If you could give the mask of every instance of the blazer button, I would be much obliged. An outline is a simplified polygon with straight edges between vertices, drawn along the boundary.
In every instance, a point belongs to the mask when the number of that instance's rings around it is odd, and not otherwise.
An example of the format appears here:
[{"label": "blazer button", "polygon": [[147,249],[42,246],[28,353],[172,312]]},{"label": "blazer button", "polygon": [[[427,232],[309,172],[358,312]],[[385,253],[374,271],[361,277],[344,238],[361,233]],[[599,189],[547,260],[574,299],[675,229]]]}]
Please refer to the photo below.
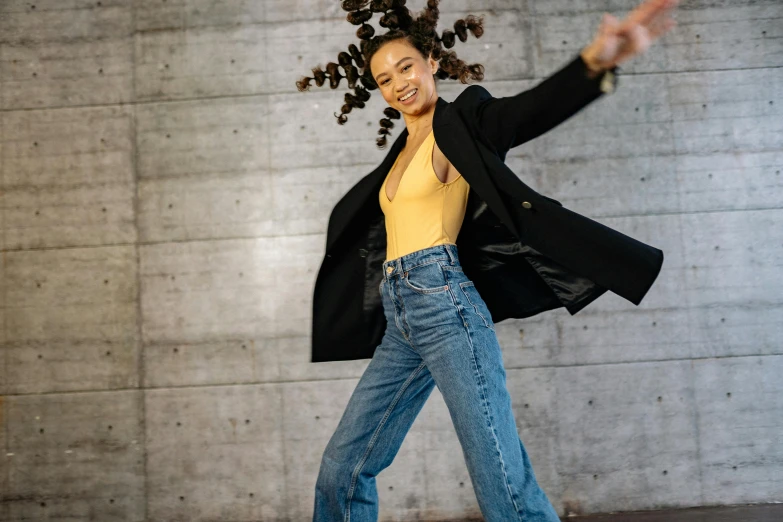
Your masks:
[{"label": "blazer button", "polygon": [[367,256],[368,252],[366,249],[359,249],[359,256],[364,258],[365,257]]},{"label": "blazer button", "polygon": [[522,206],[526,209],[528,209],[532,208],[531,202],[525,201],[523,203],[522,201]]}]

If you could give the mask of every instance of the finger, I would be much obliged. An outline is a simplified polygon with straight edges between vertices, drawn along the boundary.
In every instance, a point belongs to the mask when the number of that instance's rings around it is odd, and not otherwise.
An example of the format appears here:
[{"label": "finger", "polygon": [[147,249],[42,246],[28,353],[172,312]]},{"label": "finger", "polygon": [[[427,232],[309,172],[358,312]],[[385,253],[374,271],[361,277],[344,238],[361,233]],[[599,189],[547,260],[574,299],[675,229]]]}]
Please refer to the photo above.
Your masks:
[{"label": "finger", "polygon": [[648,25],[655,17],[672,8],[677,4],[676,0],[648,0],[640,5],[624,19],[622,25],[629,27],[636,25]]},{"label": "finger", "polygon": [[662,23],[658,25],[650,31],[651,37],[655,39],[661,36],[670,30],[677,25],[676,20],[672,19],[667,19]]},{"label": "finger", "polygon": [[677,23],[668,15],[668,11],[654,18],[647,27],[650,33],[657,36],[662,34],[667,31]]},{"label": "finger", "polygon": [[676,5],[676,0],[669,0],[663,8],[661,9],[650,18],[648,23],[648,27],[657,27],[660,25],[665,25],[668,23],[667,20],[671,19],[673,9]]},{"label": "finger", "polygon": [[633,30],[630,33],[630,38],[634,52],[639,53],[646,51],[650,47],[651,39],[649,31],[644,26],[635,26]]},{"label": "finger", "polygon": [[667,4],[656,12],[654,14],[650,19],[651,24],[654,20],[658,20],[670,18],[672,15],[675,5]]},{"label": "finger", "polygon": [[661,8],[665,0],[647,0],[638,6],[624,19],[623,23],[629,25],[646,24]]},{"label": "finger", "polygon": [[606,35],[612,34],[616,32],[616,30],[619,25],[619,20],[615,17],[608,13],[604,13],[601,23],[599,27],[599,33]]}]

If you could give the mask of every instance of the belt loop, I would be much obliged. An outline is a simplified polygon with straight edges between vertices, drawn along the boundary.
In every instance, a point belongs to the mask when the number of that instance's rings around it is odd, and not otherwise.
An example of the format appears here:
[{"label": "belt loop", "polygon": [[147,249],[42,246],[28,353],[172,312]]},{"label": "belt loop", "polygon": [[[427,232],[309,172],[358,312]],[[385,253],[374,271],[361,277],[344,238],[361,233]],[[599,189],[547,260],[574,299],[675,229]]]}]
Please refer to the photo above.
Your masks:
[{"label": "belt loop", "polygon": [[449,257],[450,261],[450,265],[455,265],[455,258],[450,245],[447,245],[446,247],[446,251]]}]

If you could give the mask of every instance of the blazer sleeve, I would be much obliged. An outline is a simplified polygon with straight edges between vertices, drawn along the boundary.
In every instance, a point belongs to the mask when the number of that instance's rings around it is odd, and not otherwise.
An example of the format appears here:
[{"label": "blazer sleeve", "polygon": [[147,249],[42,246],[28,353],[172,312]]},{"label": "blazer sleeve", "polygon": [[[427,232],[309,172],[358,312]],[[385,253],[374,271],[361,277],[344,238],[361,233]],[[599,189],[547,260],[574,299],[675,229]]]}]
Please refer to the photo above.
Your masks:
[{"label": "blazer sleeve", "polygon": [[543,134],[561,123],[604,94],[613,92],[617,82],[618,67],[613,68],[594,78],[589,78],[587,65],[578,54],[572,61],[534,87],[513,96],[497,98],[492,97],[483,87],[477,86],[481,91],[478,102],[475,107],[475,120],[487,139],[503,154],[509,150]]}]

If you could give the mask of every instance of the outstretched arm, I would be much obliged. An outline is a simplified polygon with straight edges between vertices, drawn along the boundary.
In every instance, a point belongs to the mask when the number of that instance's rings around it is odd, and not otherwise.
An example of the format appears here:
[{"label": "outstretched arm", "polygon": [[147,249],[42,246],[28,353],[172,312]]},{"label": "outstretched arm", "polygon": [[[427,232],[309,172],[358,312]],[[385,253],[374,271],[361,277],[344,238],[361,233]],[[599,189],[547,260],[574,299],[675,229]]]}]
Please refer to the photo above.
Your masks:
[{"label": "outstretched arm", "polygon": [[510,97],[494,98],[490,96],[478,106],[475,116],[486,137],[501,154],[546,132],[564,121],[606,92],[606,76],[615,73],[619,64],[643,52],[658,38],[664,34],[677,23],[669,16],[680,0],[646,0],[635,9],[621,22],[611,15],[605,13],[596,37],[568,64],[533,88]]}]

